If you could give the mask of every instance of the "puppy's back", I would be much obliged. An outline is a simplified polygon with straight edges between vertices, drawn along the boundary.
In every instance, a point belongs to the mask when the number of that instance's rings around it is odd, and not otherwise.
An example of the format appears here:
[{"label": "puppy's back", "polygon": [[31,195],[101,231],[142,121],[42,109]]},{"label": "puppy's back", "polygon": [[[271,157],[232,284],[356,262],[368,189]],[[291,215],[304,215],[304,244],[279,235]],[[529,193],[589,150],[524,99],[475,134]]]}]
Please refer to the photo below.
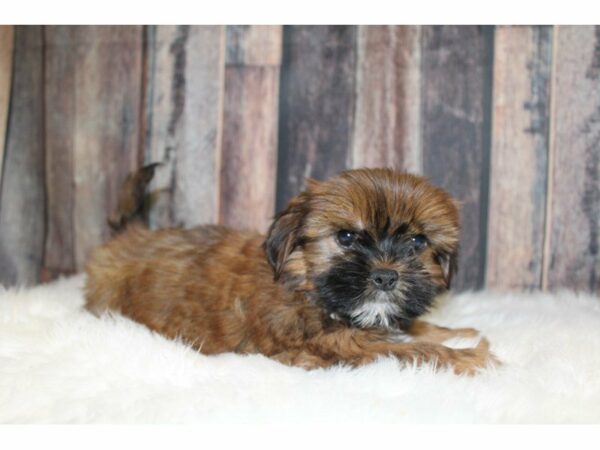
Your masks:
[{"label": "puppy's back", "polygon": [[86,307],[96,315],[108,309],[123,312],[124,308],[130,307],[136,299],[146,291],[151,284],[161,283],[160,287],[166,294],[178,284],[178,280],[194,260],[203,254],[230,232],[221,226],[207,225],[190,230],[168,229],[152,231],[140,225],[131,227],[93,252],[86,267],[87,278],[86,283]]}]

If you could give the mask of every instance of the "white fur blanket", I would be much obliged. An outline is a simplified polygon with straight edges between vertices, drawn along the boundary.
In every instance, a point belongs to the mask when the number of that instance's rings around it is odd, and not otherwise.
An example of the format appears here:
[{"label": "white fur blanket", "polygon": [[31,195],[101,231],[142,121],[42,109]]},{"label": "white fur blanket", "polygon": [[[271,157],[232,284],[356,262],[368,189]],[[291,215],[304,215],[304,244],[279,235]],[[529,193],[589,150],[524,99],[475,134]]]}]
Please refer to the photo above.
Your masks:
[{"label": "white fur blanket", "polygon": [[448,371],[435,372],[430,368],[403,368],[389,357],[361,369],[339,368],[311,371],[284,366],[261,356],[240,356],[231,354],[209,357],[194,352],[181,343],[170,341],[123,317],[96,318],[84,310],[81,290],[82,276],[24,290],[0,290],[0,423],[144,423],[234,422],[238,423],[325,422],[361,422],[381,423],[421,422],[600,423],[600,298],[564,292],[555,294],[501,294],[485,292],[460,294],[443,301],[428,319],[450,327],[476,327],[489,338],[493,350],[505,365],[472,378],[457,376]]}]

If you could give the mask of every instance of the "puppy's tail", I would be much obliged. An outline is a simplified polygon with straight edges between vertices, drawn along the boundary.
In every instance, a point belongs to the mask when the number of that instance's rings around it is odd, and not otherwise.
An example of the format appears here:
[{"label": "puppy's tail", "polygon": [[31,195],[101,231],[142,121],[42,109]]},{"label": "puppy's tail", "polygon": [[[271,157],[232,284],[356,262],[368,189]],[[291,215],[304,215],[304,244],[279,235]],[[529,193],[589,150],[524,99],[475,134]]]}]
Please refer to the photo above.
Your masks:
[{"label": "puppy's tail", "polygon": [[149,196],[145,193],[148,185],[153,178],[155,170],[161,163],[153,163],[143,167],[136,171],[130,173],[122,184],[119,192],[117,209],[108,217],[108,224],[115,232],[119,232],[126,228],[130,223],[146,223],[150,202]]}]

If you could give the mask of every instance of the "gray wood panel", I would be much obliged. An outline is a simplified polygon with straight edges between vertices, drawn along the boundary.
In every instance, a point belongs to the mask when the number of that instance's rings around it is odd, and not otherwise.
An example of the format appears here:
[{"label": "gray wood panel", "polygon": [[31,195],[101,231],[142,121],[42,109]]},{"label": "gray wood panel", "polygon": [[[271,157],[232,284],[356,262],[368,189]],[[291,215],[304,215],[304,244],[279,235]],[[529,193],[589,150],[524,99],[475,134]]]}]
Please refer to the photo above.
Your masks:
[{"label": "gray wood panel", "polygon": [[291,26],[285,28],[281,81],[277,200],[277,210],[284,208],[291,197],[304,188],[305,177],[324,179],[330,177],[351,166],[351,142],[353,130],[353,119],[356,66],[356,26]]},{"label": "gray wood panel", "polygon": [[68,51],[62,55],[71,61],[64,64],[74,64],[74,89],[63,93],[73,104],[72,138],[74,195],[73,208],[74,249],[76,269],[82,270],[92,250],[110,237],[111,232],[106,219],[116,207],[119,189],[127,174],[139,165],[140,117],[142,66],[142,26],[87,26],[73,28],[60,45],[68,46]]},{"label": "gray wood panel", "polygon": [[544,287],[552,289],[563,287],[600,292],[600,74],[600,26],[560,26],[555,29],[556,59],[553,76],[554,96],[551,134],[549,200]]},{"label": "gray wood panel", "polygon": [[15,55],[10,109],[4,166],[0,195],[0,283],[6,285],[29,285],[37,283],[40,279],[42,263],[45,227],[43,129],[43,54],[42,29],[38,26],[16,26],[14,35]]},{"label": "gray wood panel", "polygon": [[493,29],[489,27],[471,26],[428,26],[423,28],[422,69],[422,138],[424,174],[456,197],[461,202],[461,245],[458,274],[454,277],[454,287],[458,290],[480,288],[484,284],[485,268],[489,164],[490,123],[493,43]]},{"label": "gray wood panel", "polygon": [[224,77],[225,31],[223,26],[157,26],[147,28],[147,62],[145,70],[146,87],[145,112],[145,163],[162,162],[163,166],[157,168],[154,180],[150,186],[155,201],[150,212],[150,224],[154,228],[176,225],[189,227],[204,223],[216,223],[218,219],[218,207],[220,176],[220,153],[222,134],[222,112]]},{"label": "gray wood panel", "polygon": [[79,32],[77,28],[65,26],[44,26],[45,50],[44,83],[45,87],[44,98],[45,129],[44,138],[45,150],[46,198],[48,210],[44,262],[44,278],[50,279],[62,274],[72,273],[76,270],[75,251],[75,234],[73,216],[75,198],[74,171],[74,149],[76,110],[75,91],[77,58],[73,57]]}]

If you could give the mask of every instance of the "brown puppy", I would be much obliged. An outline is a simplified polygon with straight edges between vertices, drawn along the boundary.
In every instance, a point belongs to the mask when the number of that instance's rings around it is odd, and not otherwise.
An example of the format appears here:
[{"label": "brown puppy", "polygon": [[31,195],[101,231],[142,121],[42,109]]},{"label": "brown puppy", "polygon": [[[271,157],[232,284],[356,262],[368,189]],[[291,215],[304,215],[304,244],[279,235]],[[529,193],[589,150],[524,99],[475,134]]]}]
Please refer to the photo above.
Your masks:
[{"label": "brown puppy", "polygon": [[309,368],[327,367],[341,363],[359,367],[382,356],[392,355],[408,363],[436,362],[439,366],[452,366],[457,373],[472,373],[494,359],[484,338],[474,349],[451,349],[440,344],[452,336],[475,336],[477,332],[471,329],[451,330],[414,320],[428,309],[437,295],[447,290],[455,263],[458,241],[458,211],[450,195],[420,177],[383,169],[350,170],[326,182],[310,181],[307,190],[291,200],[287,209],[277,216],[266,236],[209,225],[189,230],[175,229],[151,231],[139,226],[132,227],[94,252],[87,268],[87,307],[97,314],[108,309],[119,312],[169,337],[180,337],[205,354],[228,352],[261,353],[284,363]]}]

